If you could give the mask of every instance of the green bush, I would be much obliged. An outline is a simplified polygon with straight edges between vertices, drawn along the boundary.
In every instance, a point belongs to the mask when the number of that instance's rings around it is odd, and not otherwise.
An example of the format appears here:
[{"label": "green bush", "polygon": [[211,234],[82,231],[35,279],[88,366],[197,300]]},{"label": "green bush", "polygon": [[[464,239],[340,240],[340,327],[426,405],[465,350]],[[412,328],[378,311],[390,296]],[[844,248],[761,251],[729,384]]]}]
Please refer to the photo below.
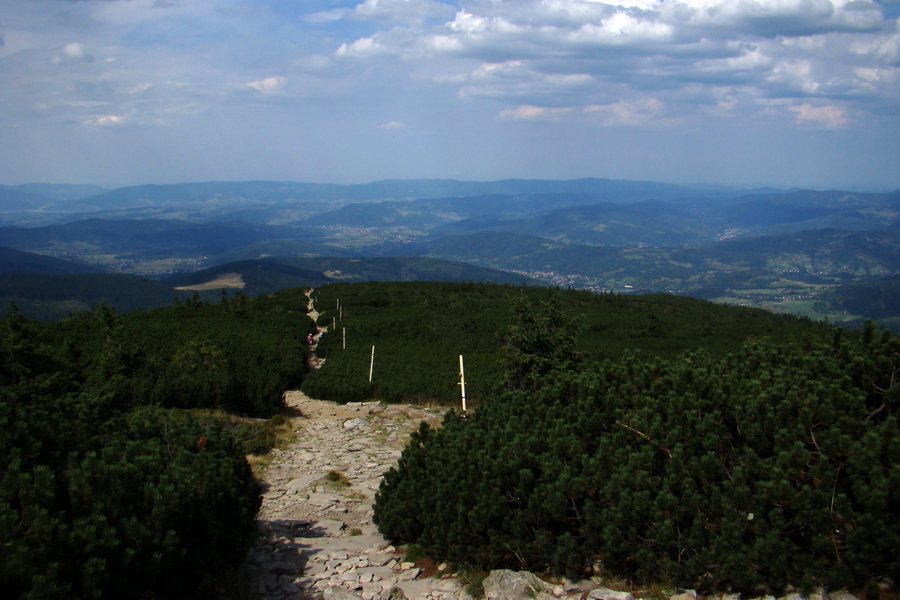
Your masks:
[{"label": "green bush", "polygon": [[438,431],[422,426],[407,445],[397,467],[387,473],[376,497],[375,520],[383,534],[398,543],[418,543],[436,558],[478,569],[505,567],[581,575],[597,567],[609,574],[646,581],[660,580],[704,590],[782,591],[785,586],[855,587],[880,577],[900,578],[900,520],[900,393],[895,382],[900,358],[900,340],[867,330],[862,344],[836,338],[832,346],[777,345],[758,341],[722,358],[695,351],[670,360],[631,355],[576,372],[558,373],[532,392],[508,392],[492,398],[466,418],[452,412]]},{"label": "green bush", "polygon": [[[7,598],[173,598],[214,596],[219,578],[238,565],[255,536],[255,516],[261,499],[244,454],[271,446],[272,430],[227,416],[151,406],[220,406],[255,414],[278,411],[285,381],[298,381],[304,370],[305,352],[296,351],[310,322],[304,313],[290,315],[275,310],[243,318],[200,305],[122,316],[102,307],[94,313],[59,323],[28,321],[12,310],[0,324],[0,587]],[[243,320],[254,332],[248,333],[237,328]],[[185,317],[184,327],[178,327],[178,317]],[[225,364],[240,374],[232,377]]]},{"label": "green bush", "polygon": [[[260,496],[246,459],[231,437],[218,428],[200,425],[187,414],[147,408],[108,421],[92,431],[84,426],[82,443],[43,454],[38,450],[53,442],[31,433],[33,414],[7,395],[0,404],[0,425],[15,430],[14,443],[2,447],[4,468],[0,482],[0,585],[11,598],[177,598],[213,595],[217,577],[238,565],[255,533],[255,518]],[[66,428],[66,412],[43,416],[51,427]]]},{"label": "green bush", "polygon": [[285,290],[271,297],[250,300],[242,296],[216,304],[196,302],[148,311],[120,315],[105,306],[60,322],[34,322],[27,325],[32,344],[43,347],[43,353],[70,372],[66,375],[97,397],[102,397],[112,412],[145,405],[192,409],[216,409],[239,415],[265,418],[277,414],[283,407],[284,390],[298,388],[307,372],[308,351],[304,337],[314,325],[306,313],[307,298],[302,290]]}]

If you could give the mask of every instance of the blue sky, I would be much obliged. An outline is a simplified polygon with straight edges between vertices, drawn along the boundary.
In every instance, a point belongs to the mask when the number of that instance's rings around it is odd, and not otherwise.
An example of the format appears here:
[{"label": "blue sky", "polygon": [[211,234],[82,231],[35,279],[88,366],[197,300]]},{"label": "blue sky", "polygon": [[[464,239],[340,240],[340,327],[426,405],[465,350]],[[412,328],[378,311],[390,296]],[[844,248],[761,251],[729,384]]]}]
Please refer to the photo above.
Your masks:
[{"label": "blue sky", "polygon": [[675,182],[869,189],[900,189],[900,3],[866,0],[380,0],[2,0],[0,16],[0,183],[54,182],[93,183],[110,187],[146,183],[262,179],[346,183],[391,178],[447,178],[468,179],[601,177]]}]

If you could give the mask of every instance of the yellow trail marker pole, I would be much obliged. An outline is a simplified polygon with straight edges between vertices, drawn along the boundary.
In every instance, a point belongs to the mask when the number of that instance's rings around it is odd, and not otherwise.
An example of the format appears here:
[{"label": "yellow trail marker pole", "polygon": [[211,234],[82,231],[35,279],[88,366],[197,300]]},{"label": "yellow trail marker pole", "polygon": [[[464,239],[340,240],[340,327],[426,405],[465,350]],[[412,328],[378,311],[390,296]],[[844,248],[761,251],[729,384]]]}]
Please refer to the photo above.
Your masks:
[{"label": "yellow trail marker pole", "polygon": [[466,396],[465,383],[464,366],[463,355],[459,355],[460,382],[461,392],[462,411],[466,412],[467,409],[466,404]]}]

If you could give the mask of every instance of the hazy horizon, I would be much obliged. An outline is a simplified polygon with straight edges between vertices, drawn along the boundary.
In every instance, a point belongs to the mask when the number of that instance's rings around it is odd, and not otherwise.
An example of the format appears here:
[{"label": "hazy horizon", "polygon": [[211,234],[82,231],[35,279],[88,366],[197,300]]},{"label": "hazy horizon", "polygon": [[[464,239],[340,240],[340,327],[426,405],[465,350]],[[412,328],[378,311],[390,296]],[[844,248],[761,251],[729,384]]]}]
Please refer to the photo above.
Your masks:
[{"label": "hazy horizon", "polygon": [[900,190],[900,4],[895,0],[409,0],[45,0],[6,0],[0,12],[0,181],[10,186],[36,182],[94,184],[109,189],[134,185],[256,180],[356,184],[388,179],[455,179],[465,181],[601,178],[722,186],[866,190]]},{"label": "hazy horizon", "polygon": [[306,181],[285,179],[279,180],[268,180],[259,178],[235,180],[208,180],[180,181],[168,183],[145,182],[118,186],[105,186],[90,182],[66,182],[32,181],[16,184],[10,184],[0,181],[0,185],[9,187],[48,186],[93,186],[101,189],[104,193],[126,188],[150,186],[170,186],[219,183],[226,184],[238,184],[256,182],[321,185],[326,186],[363,186],[387,182],[440,181],[454,181],[462,183],[490,183],[508,180],[535,181],[575,181],[581,179],[597,179],[615,181],[627,181],[639,183],[655,183],[693,188],[704,188],[728,190],[732,189],[739,193],[743,191],[748,193],[758,190],[791,191],[796,190],[823,191],[836,190],[863,193],[888,193],[900,191],[900,187],[876,187],[870,186],[838,187],[788,186],[781,187],[763,184],[759,185],[741,185],[722,183],[673,182],[668,181],[608,178],[604,177],[589,177],[562,179],[542,178],[538,179],[511,177],[512,178],[471,180],[455,178],[413,178],[401,179],[389,178],[354,182]]}]

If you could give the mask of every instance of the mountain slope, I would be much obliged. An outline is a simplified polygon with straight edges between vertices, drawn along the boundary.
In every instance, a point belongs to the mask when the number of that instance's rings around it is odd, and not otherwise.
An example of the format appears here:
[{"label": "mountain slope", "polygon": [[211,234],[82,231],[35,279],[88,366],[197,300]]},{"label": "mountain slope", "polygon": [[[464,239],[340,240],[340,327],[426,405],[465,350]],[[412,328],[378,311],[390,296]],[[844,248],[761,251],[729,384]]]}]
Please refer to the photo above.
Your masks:
[{"label": "mountain slope", "polygon": [[0,246],[0,273],[64,274],[85,273],[98,272],[95,268],[79,263],[22,251]]},{"label": "mountain slope", "polygon": [[328,257],[303,258],[297,257],[270,257],[264,259],[227,263],[192,273],[165,278],[164,283],[173,287],[194,287],[220,280],[225,274],[234,274],[243,285],[243,291],[250,296],[271,292],[290,287],[315,287],[333,281],[357,282],[368,281],[463,281],[523,284],[540,284],[532,278],[464,263],[431,258],[414,257],[354,258]]},{"label": "mountain slope", "polygon": [[62,224],[33,228],[21,228],[7,227],[0,228],[0,237],[7,245],[18,249],[57,252],[82,248],[101,253],[111,252],[131,254],[161,254],[166,255],[190,253],[220,253],[237,246],[267,240],[288,238],[296,235],[295,230],[289,228],[249,224],[240,222],[220,223],[190,223],[172,220],[119,220],[89,219]]},{"label": "mountain slope", "polygon": [[101,303],[108,304],[120,312],[127,312],[136,309],[149,309],[171,304],[176,297],[185,297],[184,293],[173,290],[170,286],[151,279],[121,274],[82,273],[78,274],[0,274],[0,300],[5,304],[15,301],[23,314],[35,318],[53,319],[64,317],[71,313],[84,310]]},{"label": "mountain slope", "polygon": [[514,179],[485,182],[446,180],[388,180],[362,184],[324,184],[297,182],[251,181],[241,182],[208,182],[162,185],[144,185],[121,188],[83,199],[78,202],[58,205],[73,211],[94,211],[125,208],[177,205],[183,207],[233,205],[250,201],[263,204],[277,204],[314,201],[338,201],[361,202],[501,194],[588,194],[600,200],[613,200],[629,202],[651,199],[671,199],[693,194],[722,196],[724,190],[714,190],[654,182],[595,179],[563,180],[527,180]]},{"label": "mountain slope", "polygon": [[722,209],[724,220],[731,227],[746,229],[762,233],[772,233],[813,229],[836,228],[861,230],[900,227],[900,191],[883,194],[860,193],[835,190],[823,191],[801,190],[789,193],[743,196],[725,204]]}]

